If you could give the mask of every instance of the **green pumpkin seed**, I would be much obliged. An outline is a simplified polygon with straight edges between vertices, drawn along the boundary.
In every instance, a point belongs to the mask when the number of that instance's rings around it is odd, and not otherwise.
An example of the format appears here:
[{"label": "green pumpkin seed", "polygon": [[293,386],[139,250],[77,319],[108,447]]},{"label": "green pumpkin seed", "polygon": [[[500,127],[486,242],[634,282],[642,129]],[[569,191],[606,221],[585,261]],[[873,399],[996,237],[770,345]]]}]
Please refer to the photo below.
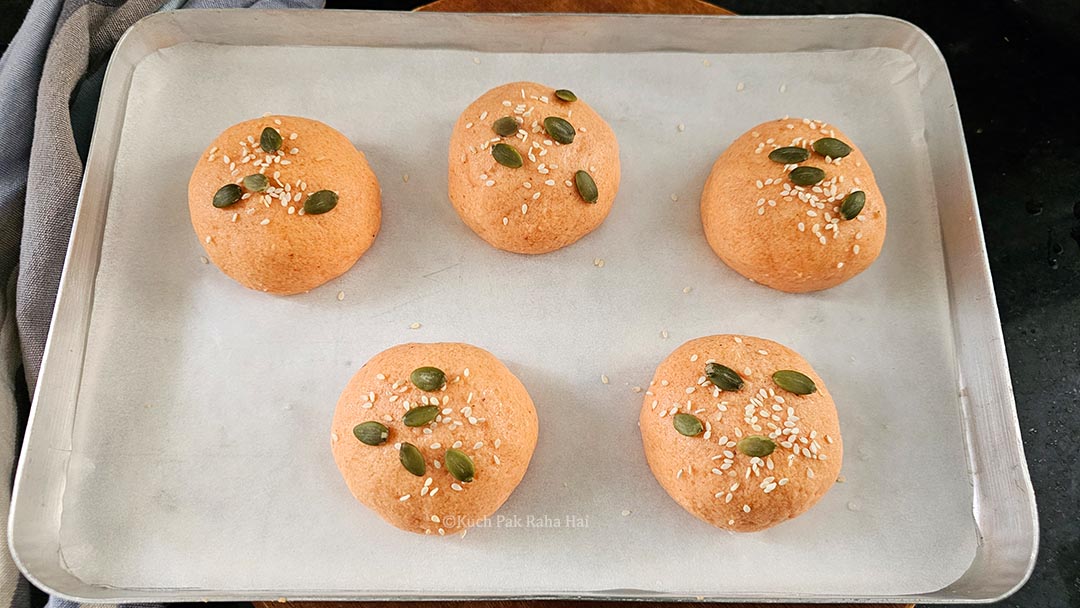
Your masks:
[{"label": "green pumpkin seed", "polygon": [[564,89],[560,89],[555,91],[555,97],[563,101],[568,102],[573,102],[577,101],[577,97],[572,91]]},{"label": "green pumpkin seed", "polygon": [[598,191],[594,180],[585,170],[578,170],[575,174],[575,184],[580,196],[588,203],[596,203],[598,200]]},{"label": "green pumpkin seed", "polygon": [[812,379],[798,371],[790,370],[780,370],[773,373],[772,377],[774,382],[781,388],[797,395],[805,395],[813,393],[817,390],[816,386]]},{"label": "green pumpkin seed", "polygon": [[736,445],[736,449],[740,452],[748,456],[763,458],[773,453],[776,447],[776,443],[767,437],[759,435],[752,435],[742,438]]},{"label": "green pumpkin seed", "polygon": [[497,143],[492,148],[492,155],[497,162],[502,165],[511,168],[520,168],[524,164],[520,154],[516,149],[509,145],[504,143]]},{"label": "green pumpkin seed", "polygon": [[462,482],[467,483],[473,481],[475,474],[475,466],[473,460],[466,454],[460,450],[456,449],[447,449],[445,456],[445,461],[446,467],[453,477]]},{"label": "green pumpkin seed", "polygon": [[355,426],[353,432],[357,439],[364,444],[372,446],[376,446],[385,442],[388,436],[388,428],[379,422],[373,421],[368,421]]},{"label": "green pumpkin seed", "polygon": [[441,369],[434,367],[426,366],[415,369],[410,375],[410,381],[418,388],[424,391],[430,392],[439,390],[445,385],[446,381],[445,373]]},{"label": "green pumpkin seed", "polygon": [[269,179],[263,174],[257,173],[244,177],[242,181],[244,188],[254,192],[263,192],[269,187]]},{"label": "green pumpkin seed", "polygon": [[789,175],[789,179],[795,184],[799,186],[808,186],[816,184],[822,181],[825,177],[825,173],[821,168],[806,166],[802,166],[792,170]]},{"label": "green pumpkin seed", "polygon": [[519,130],[519,124],[517,120],[510,116],[506,116],[495,121],[492,126],[495,133],[503,137],[509,136],[515,133]]},{"label": "green pumpkin seed", "polygon": [[678,413],[672,416],[673,425],[678,432],[684,436],[693,437],[701,434],[704,430],[704,426],[700,419],[690,414],[682,413]]},{"label": "green pumpkin seed", "polygon": [[545,129],[552,139],[562,144],[569,144],[573,142],[576,134],[574,127],[566,120],[559,117],[549,116],[543,122]]},{"label": "green pumpkin seed", "polygon": [[338,194],[329,190],[320,190],[309,195],[305,201],[303,206],[305,214],[316,215],[325,213],[335,208],[338,202]]},{"label": "green pumpkin seed", "polygon": [[708,363],[705,367],[705,375],[714,385],[725,391],[737,391],[743,387],[744,382],[737,372],[726,366],[716,363]]},{"label": "green pumpkin seed", "polygon": [[402,465],[407,471],[415,476],[419,477],[424,475],[426,471],[426,465],[421,452],[415,445],[402,441],[399,452],[399,458]]},{"label": "green pumpkin seed", "polygon": [[282,136],[280,134],[277,130],[271,127],[265,127],[260,136],[260,146],[266,153],[273,153],[280,149],[283,142]]},{"label": "green pumpkin seed", "polygon": [[407,411],[402,418],[403,423],[409,427],[418,427],[423,426],[435,420],[438,415],[440,410],[438,406],[432,405],[414,407]]},{"label": "green pumpkin seed", "polygon": [[851,153],[852,149],[849,145],[842,141],[831,137],[827,137],[816,140],[811,147],[819,154],[835,159],[845,157]]},{"label": "green pumpkin seed", "polygon": [[215,194],[213,198],[213,206],[217,208],[222,208],[227,207],[237,202],[241,199],[242,193],[240,186],[236,184],[226,184],[219,189]]},{"label": "green pumpkin seed", "polygon": [[775,162],[786,164],[796,164],[806,160],[810,157],[810,152],[804,148],[796,146],[790,146],[788,147],[783,147],[773,150],[768,156],[769,159]]},{"label": "green pumpkin seed", "polygon": [[864,191],[853,191],[845,198],[840,208],[840,214],[846,220],[851,220],[857,217],[861,212],[865,204],[866,197]]}]

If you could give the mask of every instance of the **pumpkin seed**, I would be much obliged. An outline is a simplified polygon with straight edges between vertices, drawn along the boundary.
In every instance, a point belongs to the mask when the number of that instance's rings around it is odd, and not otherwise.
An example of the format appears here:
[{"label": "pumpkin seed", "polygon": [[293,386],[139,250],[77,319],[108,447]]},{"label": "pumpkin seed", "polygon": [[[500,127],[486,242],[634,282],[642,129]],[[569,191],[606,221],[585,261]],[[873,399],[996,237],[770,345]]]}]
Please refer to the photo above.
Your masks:
[{"label": "pumpkin seed", "polygon": [[861,212],[865,204],[866,197],[864,191],[853,191],[845,198],[840,208],[840,214],[846,220],[851,220],[857,217]]},{"label": "pumpkin seed", "polygon": [[519,123],[512,116],[505,116],[495,121],[492,126],[495,133],[503,137],[509,136],[515,133],[519,130]]},{"label": "pumpkin seed", "polygon": [[598,200],[598,192],[597,187],[592,177],[585,170],[578,170],[575,174],[575,184],[580,196],[588,203],[596,203]]},{"label": "pumpkin seed", "polygon": [[326,213],[333,209],[338,204],[338,194],[329,190],[320,190],[309,195],[305,201],[303,206],[305,214],[316,215]]},{"label": "pumpkin seed", "polygon": [[376,446],[385,442],[388,436],[388,428],[379,422],[373,421],[368,421],[355,426],[353,432],[357,439],[364,444],[372,446]]},{"label": "pumpkin seed", "polygon": [[555,91],[555,97],[563,101],[569,102],[573,102],[577,101],[577,97],[572,91],[564,89],[560,89]]},{"label": "pumpkin seed", "polygon": [[816,386],[812,379],[798,371],[790,370],[780,370],[773,373],[772,377],[774,382],[781,388],[797,395],[805,395],[813,393],[817,390]]},{"label": "pumpkin seed", "polygon": [[520,168],[524,164],[520,154],[516,149],[509,145],[504,143],[497,143],[492,148],[492,155],[497,162],[502,165],[511,168]]},{"label": "pumpkin seed", "polygon": [[418,427],[423,426],[433,421],[438,415],[440,410],[438,406],[432,405],[414,407],[407,411],[402,418],[403,423],[409,427]]},{"label": "pumpkin seed", "polygon": [[768,156],[769,159],[775,162],[786,164],[794,164],[805,161],[809,158],[810,152],[804,148],[796,146],[780,147],[772,151]]},{"label": "pumpkin seed", "polygon": [[575,130],[571,123],[561,117],[549,116],[543,122],[545,129],[552,139],[562,144],[569,144],[573,142],[576,134]]},{"label": "pumpkin seed", "polygon": [[817,153],[823,156],[834,158],[844,158],[852,152],[852,148],[844,142],[835,138],[827,137],[816,140],[812,146]]},{"label": "pumpkin seed", "polygon": [[440,369],[435,367],[426,366],[415,369],[410,375],[410,381],[418,388],[426,392],[436,391],[443,387],[446,382],[446,377],[444,372]]},{"label": "pumpkin seed", "polygon": [[672,417],[673,425],[678,432],[684,436],[693,437],[701,434],[704,430],[704,426],[700,419],[690,414],[682,413],[677,413]]},{"label": "pumpkin seed", "polygon": [[260,146],[266,153],[273,153],[280,149],[283,142],[283,140],[279,132],[275,129],[271,127],[265,127],[260,136]]},{"label": "pumpkin seed", "polygon": [[822,181],[825,177],[825,173],[821,168],[806,166],[802,166],[792,170],[789,175],[789,179],[795,184],[799,186],[807,186],[816,184]]},{"label": "pumpkin seed", "polygon": [[244,177],[242,181],[244,188],[254,192],[263,192],[269,187],[269,179],[263,174],[257,173]]},{"label": "pumpkin seed", "polygon": [[426,471],[426,466],[422,454],[416,446],[410,443],[402,442],[399,452],[399,459],[404,468],[410,473],[418,477],[423,476]]},{"label": "pumpkin seed", "polygon": [[725,391],[737,391],[743,387],[744,382],[737,372],[730,368],[721,364],[715,363],[708,363],[705,367],[705,374],[710,381],[716,386]]},{"label": "pumpkin seed", "polygon": [[759,435],[752,435],[742,438],[736,445],[736,449],[740,452],[748,456],[757,457],[761,458],[770,455],[776,449],[776,443],[767,437]]},{"label": "pumpkin seed", "polygon": [[226,184],[219,189],[214,195],[213,200],[213,206],[217,208],[222,208],[227,207],[237,202],[241,199],[242,193],[240,186],[236,184]]},{"label": "pumpkin seed", "polygon": [[475,466],[473,460],[466,454],[462,451],[457,449],[447,449],[445,456],[445,461],[446,467],[453,477],[462,482],[467,483],[473,481],[475,474]]}]

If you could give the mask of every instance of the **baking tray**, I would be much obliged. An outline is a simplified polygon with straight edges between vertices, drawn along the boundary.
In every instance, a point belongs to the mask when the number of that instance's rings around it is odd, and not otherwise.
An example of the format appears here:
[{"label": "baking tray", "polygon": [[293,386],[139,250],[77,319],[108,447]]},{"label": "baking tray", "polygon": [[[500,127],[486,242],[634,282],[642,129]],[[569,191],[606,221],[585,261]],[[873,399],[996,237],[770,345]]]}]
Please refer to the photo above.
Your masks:
[{"label": "baking tray", "polygon": [[[8,539],[22,572],[46,590],[85,601],[236,599],[581,598],[937,602],[993,601],[1022,585],[1035,562],[1037,524],[960,121],[946,66],[930,38],[909,23],[879,16],[765,17],[420,14],[296,11],[177,11],[144,18],[119,43],[108,69],[72,237],[15,486]],[[648,473],[635,425],[641,386],[667,352],[691,337],[726,332],[760,335],[792,345],[815,364],[837,400],[847,450],[843,480],[807,515],[760,534],[732,535],[698,522],[672,503]],[[396,342],[443,340],[475,342],[502,357],[533,393],[542,427],[530,472],[495,521],[459,540],[418,537],[386,526],[351,499],[329,457],[328,423],[340,388],[364,360]],[[367,154],[384,190],[384,226],[376,244],[348,274],[308,294],[282,299],[244,290],[207,264],[186,217],[186,178],[207,141],[229,124],[265,112],[314,116],[340,129]],[[880,259],[864,275],[826,292],[790,296],[751,284],[720,264],[702,239],[696,202],[712,161],[731,140],[753,124],[787,114],[837,122],[867,153],[890,206],[889,236]],[[450,128],[461,108],[494,84],[522,78],[572,88],[609,120],[620,140],[624,179],[612,214],[599,230],[568,249],[536,258],[490,249],[463,226],[445,198],[446,150]]]}]

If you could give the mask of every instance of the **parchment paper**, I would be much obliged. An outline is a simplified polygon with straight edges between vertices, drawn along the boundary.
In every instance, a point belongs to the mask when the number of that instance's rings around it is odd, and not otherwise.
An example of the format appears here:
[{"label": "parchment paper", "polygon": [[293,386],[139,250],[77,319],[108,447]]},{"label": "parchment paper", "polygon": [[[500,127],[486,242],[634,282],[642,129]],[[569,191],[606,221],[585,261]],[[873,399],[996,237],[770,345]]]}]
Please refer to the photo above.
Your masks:
[{"label": "parchment paper", "polygon": [[[581,593],[623,589],[705,596],[765,593],[851,595],[915,593],[939,589],[958,577],[972,560],[977,541],[963,440],[943,262],[915,65],[904,53],[888,50],[755,55],[643,54],[484,54],[464,51],[352,48],[253,48],[184,44],[154,54],[136,69],[114,177],[61,523],[62,557],[72,573],[88,583],[150,589],[280,590],[282,595],[355,591],[476,595]],[[669,499],[647,470],[636,425],[641,399],[630,387],[647,385],[657,363],[684,340],[728,331],[777,339],[801,352],[827,381],[839,408],[846,450],[842,482],[806,515],[765,532],[735,536],[699,522]],[[351,498],[329,455],[329,425],[337,396],[352,373],[372,355],[398,342],[467,341],[493,351],[521,378],[536,402],[542,429],[527,477],[488,528],[473,529],[465,539],[421,537],[389,527]],[[364,150],[383,186],[384,224],[375,245],[348,274],[306,295],[280,298],[245,290],[199,259],[203,252],[187,218],[186,183],[200,151],[224,127],[267,112],[312,116],[331,124]],[[701,235],[697,201],[712,160],[739,134],[758,122],[789,114],[840,124],[869,157],[889,205],[889,235],[879,261],[859,278],[822,293],[790,296],[750,283],[720,263]],[[446,198],[446,151],[452,122],[471,100],[493,85],[521,78],[573,89],[611,122],[622,148],[623,179],[614,209],[603,227],[570,248],[535,258],[504,253],[487,246],[460,222]]]}]

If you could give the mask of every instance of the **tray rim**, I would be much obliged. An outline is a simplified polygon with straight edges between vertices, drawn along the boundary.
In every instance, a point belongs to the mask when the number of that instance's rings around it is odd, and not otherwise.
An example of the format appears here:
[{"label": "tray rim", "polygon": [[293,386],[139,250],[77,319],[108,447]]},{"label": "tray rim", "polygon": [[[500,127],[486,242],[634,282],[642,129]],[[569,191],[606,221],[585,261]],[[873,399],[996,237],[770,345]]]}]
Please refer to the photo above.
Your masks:
[{"label": "tray rim", "polygon": [[[920,28],[900,18],[868,14],[785,16],[684,15],[545,13],[433,13],[363,10],[308,11],[231,9],[192,9],[151,14],[139,20],[120,38],[108,64],[56,302],[12,492],[8,538],[9,549],[18,568],[34,585],[64,598],[82,602],[121,601],[280,599],[357,600],[609,599],[683,601],[781,601],[788,598],[798,601],[989,603],[1009,596],[1027,582],[1035,565],[1040,534],[1033,488],[1025,457],[967,148],[947,63],[934,41]],[[311,45],[284,43],[261,44],[254,40],[199,40],[199,32],[183,26],[207,17],[236,18],[243,12],[245,19],[317,20],[331,13],[337,19],[428,19],[433,21],[461,19],[530,19],[740,22],[809,23],[822,22],[844,26],[870,22],[897,29],[915,40],[910,46],[869,45],[775,50],[771,52],[823,51],[880,46],[905,52],[920,69],[920,85],[926,93],[924,66],[912,53],[913,49],[930,56],[945,81],[947,127],[955,128],[959,154],[960,202],[949,216],[966,213],[968,226],[962,233],[976,259],[954,269],[957,237],[945,238],[946,214],[937,176],[934,180],[939,215],[961,395],[961,419],[974,487],[973,508],[978,537],[977,554],[965,575],[939,591],[911,595],[846,597],[818,595],[797,597],[768,594],[739,593],[713,597],[667,595],[633,589],[601,590],[584,593],[544,593],[513,595],[419,594],[314,593],[310,590],[272,590],[214,591],[193,589],[123,589],[85,583],[65,569],[60,551],[52,572],[39,575],[43,566],[26,556],[38,541],[28,538],[23,521],[33,518],[24,481],[36,455],[32,451],[41,433],[56,432],[57,421],[35,422],[62,395],[52,395],[52,380],[64,371],[48,364],[65,355],[65,348],[79,348],[76,377],[81,375],[81,359],[86,337],[66,335],[56,327],[78,314],[84,326],[88,322],[114,163],[134,69],[149,55],[177,44],[200,42],[246,46],[366,46],[362,43],[334,42]],[[1019,487],[1026,500],[1018,505],[1026,538],[1018,539],[1029,547],[1024,567],[1007,572],[1012,578],[989,594],[976,595],[978,581],[968,580],[978,560],[1001,558],[993,551],[986,557],[987,537],[978,515],[983,511],[974,452],[972,427],[993,414],[997,436],[985,440],[999,447],[1005,442],[1013,474],[1007,481]],[[957,314],[956,282],[963,282],[974,297],[965,305],[984,326],[961,328],[964,317]],[[977,367],[971,377],[986,380],[990,387],[969,383],[962,365],[965,352],[994,370],[988,375]],[[770,52],[766,50],[693,51],[673,45],[630,52],[676,51],[725,53]],[[149,40],[155,28],[171,29],[175,40],[163,42]],[[71,423],[77,409],[77,377],[74,391],[69,390]],[[79,259],[83,248],[94,247],[92,260]],[[935,147],[928,132],[927,146],[932,168]],[[96,244],[84,245],[85,233],[94,230]],[[964,346],[971,333],[977,334],[979,345]],[[78,289],[89,290],[90,297],[78,302]],[[64,451],[63,447],[49,445],[39,449]],[[997,407],[975,415],[973,408]]]}]

